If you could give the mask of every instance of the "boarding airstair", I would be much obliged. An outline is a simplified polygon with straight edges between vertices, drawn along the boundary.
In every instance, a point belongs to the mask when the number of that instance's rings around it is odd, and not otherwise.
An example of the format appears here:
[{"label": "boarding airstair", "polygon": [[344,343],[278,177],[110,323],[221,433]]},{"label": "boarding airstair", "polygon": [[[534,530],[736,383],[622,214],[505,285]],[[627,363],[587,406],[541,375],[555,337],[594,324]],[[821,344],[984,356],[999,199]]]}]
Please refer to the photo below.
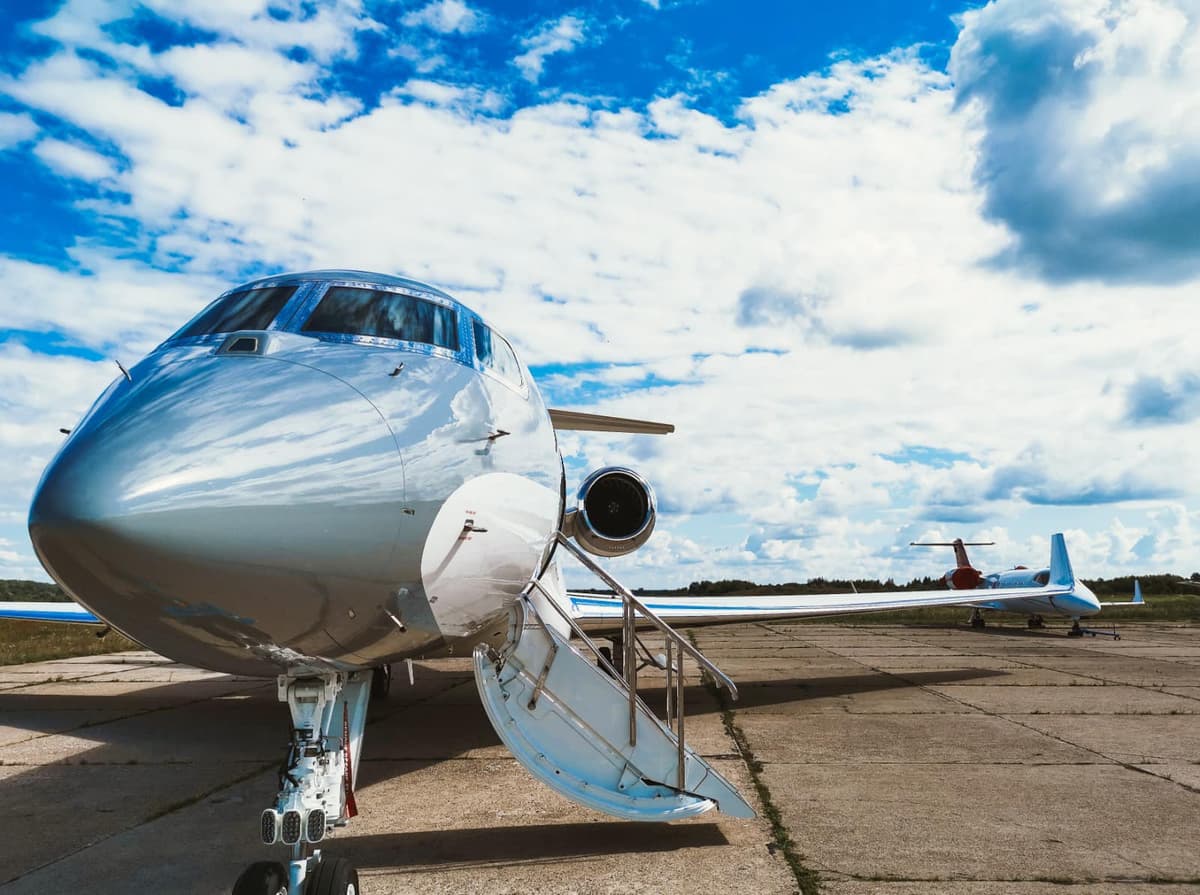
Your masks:
[{"label": "boarding airstair", "polygon": [[[558,542],[623,599],[624,612],[620,637],[614,637],[619,659],[611,662],[571,617],[560,596],[542,579],[532,580],[511,610],[507,643],[498,650],[484,643],[474,650],[475,677],[485,710],[502,741],[531,774],[564,796],[580,804],[620,818],[643,821],[669,821],[693,816],[715,808],[737,817],[754,817],[754,811],[736,789],[685,743],[684,664],[685,654],[736,699],[736,686],[718,667],[561,534]],[[638,671],[649,666],[666,672],[666,724],[638,696]],[[638,630],[657,632],[664,641],[665,653],[654,657],[639,636]]]}]

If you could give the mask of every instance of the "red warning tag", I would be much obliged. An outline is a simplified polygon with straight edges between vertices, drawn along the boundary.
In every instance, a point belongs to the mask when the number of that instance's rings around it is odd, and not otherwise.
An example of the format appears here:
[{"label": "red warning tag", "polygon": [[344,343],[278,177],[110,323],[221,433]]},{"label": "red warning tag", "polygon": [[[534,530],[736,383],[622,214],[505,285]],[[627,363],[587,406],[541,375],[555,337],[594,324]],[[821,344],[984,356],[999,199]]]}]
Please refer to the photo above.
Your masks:
[{"label": "red warning tag", "polygon": [[348,710],[348,705],[344,702],[343,723],[344,781],[345,805],[345,818],[353,818],[358,814],[353,789],[353,776],[351,764],[352,753],[349,733]]}]

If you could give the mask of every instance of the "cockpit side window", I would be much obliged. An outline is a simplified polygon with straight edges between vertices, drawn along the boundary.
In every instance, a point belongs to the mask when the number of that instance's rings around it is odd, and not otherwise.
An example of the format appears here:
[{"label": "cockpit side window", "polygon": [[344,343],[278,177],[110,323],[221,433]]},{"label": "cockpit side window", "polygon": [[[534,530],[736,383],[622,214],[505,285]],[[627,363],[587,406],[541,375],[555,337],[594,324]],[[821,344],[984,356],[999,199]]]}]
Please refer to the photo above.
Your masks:
[{"label": "cockpit side window", "polygon": [[493,371],[516,386],[523,382],[519,364],[513,350],[506,340],[493,331],[477,318],[473,323],[473,328],[476,358],[482,366]]},{"label": "cockpit side window", "polygon": [[334,286],[329,289],[303,326],[303,331],[370,336],[429,344],[455,351],[459,348],[457,315],[454,309],[407,294],[353,287]]},{"label": "cockpit side window", "polygon": [[184,338],[210,334],[234,332],[240,330],[262,330],[268,326],[295,292],[297,286],[281,286],[246,290],[230,294],[217,301],[171,338]]}]

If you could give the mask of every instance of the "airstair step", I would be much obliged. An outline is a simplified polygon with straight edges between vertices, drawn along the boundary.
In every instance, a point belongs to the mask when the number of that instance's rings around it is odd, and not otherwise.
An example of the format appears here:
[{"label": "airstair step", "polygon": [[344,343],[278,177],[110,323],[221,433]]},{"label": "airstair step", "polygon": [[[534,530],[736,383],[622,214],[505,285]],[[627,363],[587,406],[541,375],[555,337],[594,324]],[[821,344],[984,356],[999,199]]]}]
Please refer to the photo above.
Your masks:
[{"label": "airstair step", "polygon": [[715,808],[737,817],[754,817],[754,812],[733,786],[697,754],[684,746],[684,786],[677,787],[680,751],[676,737],[638,698],[634,714],[635,736],[630,736],[629,690],[624,680],[613,678],[558,631],[543,623],[530,600],[523,598],[514,606],[511,630],[516,637],[497,655],[485,644],[476,648],[474,658],[476,682],[486,711],[501,740],[532,775],[572,801],[616,817],[642,821],[667,821],[690,817]]}]

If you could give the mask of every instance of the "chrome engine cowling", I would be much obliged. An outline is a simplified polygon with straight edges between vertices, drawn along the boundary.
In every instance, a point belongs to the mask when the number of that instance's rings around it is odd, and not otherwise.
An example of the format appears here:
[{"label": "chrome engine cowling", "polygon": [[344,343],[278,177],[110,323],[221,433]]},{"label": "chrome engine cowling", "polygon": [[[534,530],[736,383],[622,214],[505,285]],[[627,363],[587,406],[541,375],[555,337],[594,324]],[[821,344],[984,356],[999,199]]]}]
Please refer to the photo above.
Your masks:
[{"label": "chrome engine cowling", "polygon": [[654,491],[647,481],[634,471],[624,467],[605,467],[591,473],[580,486],[577,497],[577,508],[569,513],[564,528],[589,553],[605,557],[621,556],[636,550],[647,541],[654,529],[657,511]]}]

